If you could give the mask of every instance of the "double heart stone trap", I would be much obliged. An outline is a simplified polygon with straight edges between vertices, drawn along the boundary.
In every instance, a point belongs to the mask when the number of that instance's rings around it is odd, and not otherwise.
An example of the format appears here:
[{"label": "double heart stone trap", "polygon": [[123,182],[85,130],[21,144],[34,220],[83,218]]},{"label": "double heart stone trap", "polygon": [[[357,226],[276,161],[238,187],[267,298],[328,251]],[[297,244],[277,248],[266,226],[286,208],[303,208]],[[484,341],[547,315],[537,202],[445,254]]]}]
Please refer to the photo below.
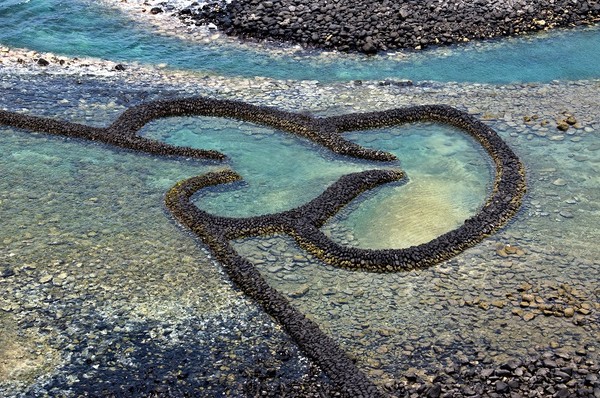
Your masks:
[{"label": "double heart stone trap", "polygon": [[319,196],[303,206],[279,213],[245,218],[219,217],[201,210],[193,204],[192,197],[205,187],[234,182],[242,178],[233,171],[214,172],[180,181],[167,192],[165,203],[172,216],[199,237],[223,265],[232,281],[247,295],[257,302],[280,323],[306,354],[323,370],[342,393],[350,397],[371,397],[383,394],[356,366],[336,342],[321,331],[317,324],[307,318],[280,293],[269,285],[252,263],[238,254],[230,244],[231,240],[243,237],[283,233],[292,236],[301,247],[327,263],[348,269],[376,272],[394,272],[427,267],[448,259],[479,242],[505,224],[519,209],[526,187],[524,166],[507,144],[490,128],[466,113],[445,105],[426,105],[375,112],[318,118],[235,101],[195,97],[145,103],[128,109],[110,126],[102,128],[0,110],[0,124],[26,130],[90,140],[149,154],[200,159],[224,160],[227,156],[217,151],[175,146],[142,137],[138,133],[143,126],[154,119],[177,116],[209,116],[239,119],[267,126],[306,138],[339,154],[368,160],[385,161],[396,160],[393,154],[366,148],[349,141],[341,135],[345,132],[392,126],[411,122],[432,121],[452,125],[472,136],[487,151],[495,166],[495,176],[492,190],[479,212],[465,221],[463,225],[426,243],[402,249],[374,250],[346,247],[332,241],[319,229],[327,220],[361,193],[387,183],[404,180],[402,170],[372,170],[343,176]]}]

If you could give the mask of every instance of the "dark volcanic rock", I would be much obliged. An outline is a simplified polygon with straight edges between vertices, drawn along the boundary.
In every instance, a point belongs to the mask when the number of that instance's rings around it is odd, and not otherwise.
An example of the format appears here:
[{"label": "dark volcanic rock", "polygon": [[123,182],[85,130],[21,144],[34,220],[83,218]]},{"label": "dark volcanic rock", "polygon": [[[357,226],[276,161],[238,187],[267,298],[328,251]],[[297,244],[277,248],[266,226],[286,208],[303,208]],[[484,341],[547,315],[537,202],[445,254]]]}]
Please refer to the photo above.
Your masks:
[{"label": "dark volcanic rock", "polygon": [[5,278],[7,278],[15,275],[15,273],[13,269],[7,266],[5,266],[0,268],[0,277]]},{"label": "dark volcanic rock", "polygon": [[446,0],[410,1],[379,0],[371,2],[355,2],[323,0],[308,2],[297,0],[262,1],[258,0],[235,0],[230,3],[213,3],[196,9],[190,8],[180,12],[180,16],[199,25],[213,23],[227,34],[244,38],[267,39],[297,43],[310,47],[362,52],[370,54],[391,49],[408,48],[421,48],[431,45],[441,45],[478,39],[485,39],[553,28],[594,23],[600,14],[600,5],[597,0],[558,0],[550,2],[546,0],[526,0],[510,2],[500,2],[496,0],[474,0],[467,2],[450,2]]}]

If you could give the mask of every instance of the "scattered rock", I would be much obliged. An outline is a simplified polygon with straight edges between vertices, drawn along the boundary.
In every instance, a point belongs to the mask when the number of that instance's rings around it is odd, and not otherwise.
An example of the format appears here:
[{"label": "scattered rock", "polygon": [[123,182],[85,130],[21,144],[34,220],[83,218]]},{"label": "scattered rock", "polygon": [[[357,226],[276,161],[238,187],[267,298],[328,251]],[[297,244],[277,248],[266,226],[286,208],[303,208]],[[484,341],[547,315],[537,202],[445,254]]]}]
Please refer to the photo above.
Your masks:
[{"label": "scattered rock", "polygon": [[530,290],[533,286],[533,285],[527,282],[525,282],[521,284],[518,289],[520,291],[526,291]]},{"label": "scattered rock", "polygon": [[524,320],[527,322],[533,320],[535,318],[535,314],[530,312],[529,312],[525,314],[524,314],[522,318]]},{"label": "scattered rock", "polygon": [[557,129],[561,131],[567,131],[569,128],[569,124],[565,123],[567,122],[563,120],[557,122]]},{"label": "scattered rock", "polygon": [[288,294],[291,297],[295,298],[299,298],[307,294],[310,289],[310,286],[307,284],[303,284],[296,290]]},{"label": "scattered rock", "polygon": [[427,394],[427,397],[431,398],[435,398],[439,397],[442,391],[442,388],[440,384],[434,384],[429,390]]},{"label": "scattered rock", "polygon": [[5,267],[0,268],[0,277],[7,278],[12,276],[15,275],[14,270],[10,267],[7,266]]},{"label": "scattered rock", "polygon": [[552,182],[553,185],[558,186],[563,186],[567,185],[568,182],[560,177]]},{"label": "scattered rock", "polygon": [[523,301],[530,303],[535,301],[535,296],[532,294],[523,294],[522,297]]},{"label": "scattered rock", "polygon": [[504,308],[505,304],[506,305],[505,301],[501,300],[495,300],[490,303],[495,307],[500,308]]},{"label": "scattered rock", "polygon": [[559,212],[560,215],[565,218],[572,218],[574,217],[572,213],[568,211],[564,210],[563,210]]},{"label": "scattered rock", "polygon": [[509,387],[506,383],[501,381],[497,381],[495,386],[496,392],[500,393],[504,393],[509,391]]},{"label": "scattered rock", "polygon": [[521,248],[520,247],[507,244],[507,245],[502,244],[498,244],[496,247],[496,252],[499,256],[503,257],[507,257],[511,256],[520,257],[524,255],[525,255],[525,251]]}]

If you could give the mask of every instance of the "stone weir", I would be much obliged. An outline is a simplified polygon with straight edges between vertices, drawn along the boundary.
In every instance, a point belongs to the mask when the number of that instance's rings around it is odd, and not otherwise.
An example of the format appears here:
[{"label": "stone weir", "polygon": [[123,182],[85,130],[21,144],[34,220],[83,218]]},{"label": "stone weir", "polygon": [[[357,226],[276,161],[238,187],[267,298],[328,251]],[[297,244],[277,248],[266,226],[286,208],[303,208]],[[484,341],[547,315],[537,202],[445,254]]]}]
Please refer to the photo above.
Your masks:
[{"label": "stone weir", "polygon": [[195,97],[146,103],[128,109],[110,126],[102,128],[0,110],[0,124],[27,130],[90,140],[150,154],[203,159],[225,159],[220,152],[173,146],[140,137],[137,132],[151,120],[165,117],[198,115],[241,119],[307,138],[337,153],[358,158],[387,161],[396,159],[392,154],[361,147],[344,139],[342,132],[370,129],[421,121],[433,121],[453,125],[476,139],[491,157],[496,170],[493,188],[482,209],[458,228],[426,243],[403,249],[374,250],[345,247],[335,243],[319,230],[328,219],[363,192],[388,183],[402,183],[406,175],[399,169],[371,170],[343,176],[316,198],[302,206],[279,213],[245,218],[234,218],[211,215],[195,206],[192,199],[203,188],[238,181],[242,177],[232,171],[213,172],[178,182],[165,196],[166,206],[176,220],[197,235],[221,263],[236,286],[258,303],[281,325],[299,346],[325,373],[340,392],[346,397],[376,397],[385,395],[354,363],[335,341],[320,330],[319,326],[291,305],[287,298],[269,285],[254,265],[235,251],[229,241],[238,238],[282,233],[292,236],[301,247],[329,264],[352,270],[375,272],[395,272],[427,267],[447,259],[476,244],[506,223],[519,209],[526,187],[524,166],[504,141],[490,128],[466,113],[445,105],[426,105],[375,112],[318,118],[240,102]]},{"label": "stone weir", "polygon": [[449,1],[445,0],[415,0],[395,1],[387,0],[365,1],[323,0],[310,1],[296,0],[234,0],[229,3],[222,2],[210,3],[201,7],[189,7],[178,12],[183,20],[200,25],[212,23],[227,34],[244,38],[269,39],[300,44],[304,46],[372,54],[382,51],[407,48],[419,49],[432,45],[442,45],[478,39],[486,39],[554,28],[590,24],[598,21],[600,14],[600,2],[596,0],[510,0],[506,1],[486,0]]}]

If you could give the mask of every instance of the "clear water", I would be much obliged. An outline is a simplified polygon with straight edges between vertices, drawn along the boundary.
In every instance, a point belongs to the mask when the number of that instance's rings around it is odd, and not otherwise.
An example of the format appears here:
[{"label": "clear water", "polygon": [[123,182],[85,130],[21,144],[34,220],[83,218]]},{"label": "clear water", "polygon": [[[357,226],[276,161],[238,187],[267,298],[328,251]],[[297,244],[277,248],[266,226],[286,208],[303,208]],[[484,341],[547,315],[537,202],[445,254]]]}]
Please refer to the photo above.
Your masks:
[{"label": "clear water", "polygon": [[[202,117],[170,118],[152,122],[144,127],[142,134],[171,144],[219,150],[228,155],[230,159],[229,166],[244,178],[244,182],[231,187],[223,186],[204,195],[198,200],[198,207],[215,214],[238,217],[242,217],[283,211],[303,204],[322,193],[323,189],[345,174],[367,169],[367,165],[348,158],[337,157],[306,140],[249,123],[226,119]],[[371,163],[371,168],[376,167]]]},{"label": "clear water", "polygon": [[300,56],[243,48],[230,44],[193,44],[174,37],[154,34],[150,29],[135,24],[117,11],[87,0],[4,0],[0,6],[0,44],[72,56],[87,56],[126,62],[135,61],[149,64],[166,63],[172,68],[185,69],[224,75],[263,76],[279,79],[318,80],[325,82],[362,79],[377,80],[390,78],[401,79],[492,83],[525,82],[546,82],[556,79],[587,79],[600,77],[600,29],[593,28],[539,35],[534,37],[507,39],[481,44],[469,44],[456,47],[434,49],[416,53],[386,55],[371,57],[337,54],[325,56],[314,53]]},{"label": "clear water", "polygon": [[[414,242],[424,239],[428,240],[457,226],[474,213],[482,203],[490,180],[485,159],[476,148],[476,144],[459,132],[447,126],[431,124],[418,125],[348,134],[348,138],[369,147],[391,151],[401,160],[399,165],[409,176],[410,181],[402,186],[383,190],[364,203],[351,207],[352,218],[346,221],[357,236],[365,235],[362,240],[367,247],[400,247],[407,242]],[[202,195],[197,202],[199,207],[214,214],[242,217],[283,211],[302,205],[320,194],[329,185],[345,174],[369,169],[394,166],[394,163],[361,162],[350,158],[338,156],[305,140],[248,123],[225,119],[188,117],[164,119],[150,123],[142,131],[143,135],[177,145],[214,149],[227,153],[230,158],[230,167],[244,177],[244,182],[231,187],[223,186]],[[426,196],[431,202],[425,207],[435,211],[428,218],[419,202]],[[389,240],[382,240],[378,230],[390,230]],[[398,241],[398,237],[404,235],[406,240]]]},{"label": "clear water", "polygon": [[488,157],[476,142],[458,130],[440,124],[411,124],[395,128],[347,134],[348,138],[358,143],[394,153],[400,160],[401,167],[410,180],[401,186],[392,186],[383,188],[363,202],[350,207],[331,222],[350,232],[354,241],[349,243],[359,247],[379,249],[407,247],[424,243],[459,226],[482,206],[493,179],[493,172],[487,163]]}]

